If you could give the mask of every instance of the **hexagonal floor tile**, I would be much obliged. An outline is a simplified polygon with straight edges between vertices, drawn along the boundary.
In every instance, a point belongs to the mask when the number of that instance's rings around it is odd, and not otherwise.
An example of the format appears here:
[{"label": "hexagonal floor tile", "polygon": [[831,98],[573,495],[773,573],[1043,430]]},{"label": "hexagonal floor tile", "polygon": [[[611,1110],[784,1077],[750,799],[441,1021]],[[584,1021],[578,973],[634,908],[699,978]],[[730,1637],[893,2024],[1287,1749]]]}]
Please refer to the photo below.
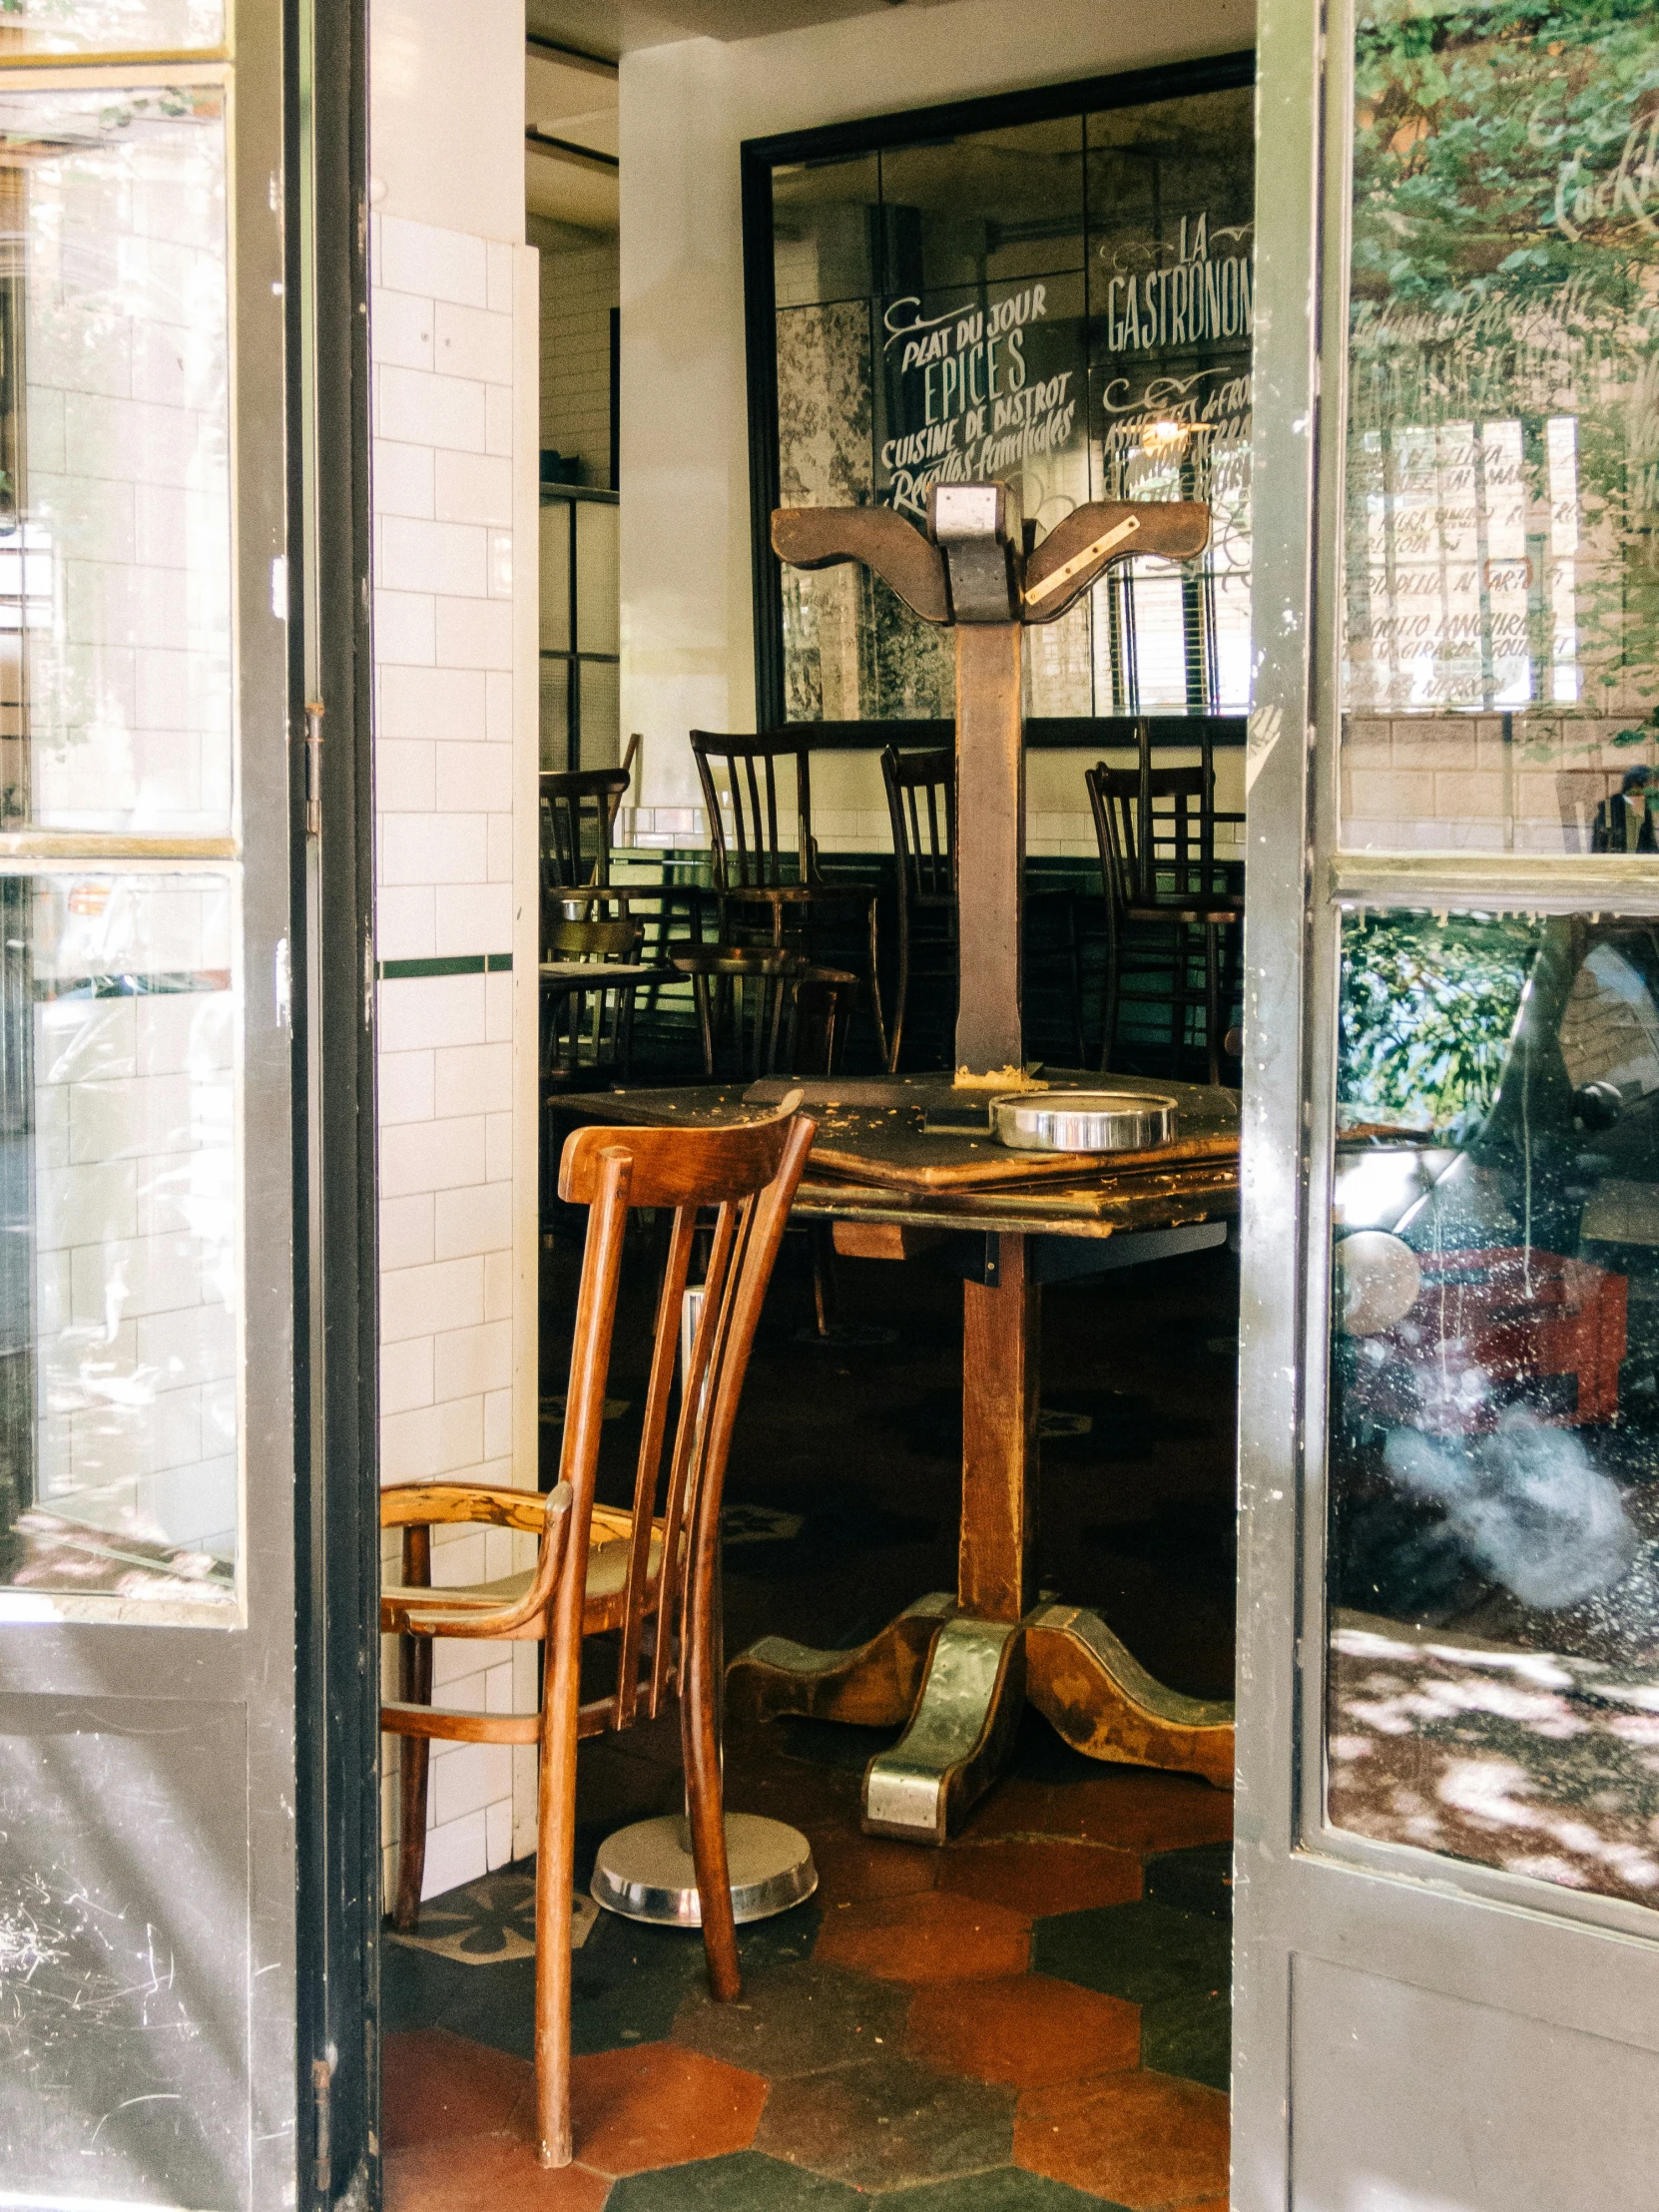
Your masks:
[{"label": "hexagonal floor tile", "polygon": [[488,2136],[431,2141],[388,2153],[383,2170],[384,2212],[602,2212],[613,2184],[609,2178],[577,2165],[551,2170],[540,2167],[530,2140]]},{"label": "hexagonal floor tile", "polygon": [[878,2191],[1009,2163],[1014,2097],[1006,2088],[943,2077],[896,2055],[774,2084],[754,2147],[862,2190]]},{"label": "hexagonal floor tile", "polygon": [[1028,2092],[1021,2097],[1015,2123],[1014,2158],[1020,2166],[1106,2197],[1134,2212],[1158,2212],[1226,2192],[1228,2176],[1229,2099],[1214,2090],[1152,2072],[1130,2072]]},{"label": "hexagonal floor tile", "polygon": [[674,2043],[665,2042],[577,2057],[572,2066],[571,2121],[576,2155],[582,2164],[614,2177],[750,2148],[767,2096],[767,2084],[755,2075]]},{"label": "hexagonal floor tile", "polygon": [[975,1984],[966,2003],[959,1985],[947,1982],[918,1990],[911,2008],[904,2048],[908,2055],[942,2070],[1027,2089],[1135,2066],[1140,2058],[1141,2029],[1138,2008],[1122,2000],[1036,1973]]},{"label": "hexagonal floor tile", "polygon": [[984,1842],[1015,1835],[1048,1835],[1144,1852],[1231,1840],[1233,1820],[1233,1797],[1197,1777],[1102,1765],[1086,1778],[1060,1785],[1014,1779],[999,1783],[970,1818],[962,1833],[963,1842]]},{"label": "hexagonal floor tile", "polygon": [[938,1868],[937,1887],[947,1893],[977,1897],[1032,1916],[1049,1916],[1135,1901],[1142,1895],[1140,1855],[1112,1847],[1091,1845],[1046,1836],[962,1846],[944,1852]]},{"label": "hexagonal floor tile", "polygon": [[673,2029],[674,2040],[774,2081],[899,2050],[909,1998],[907,1989],[812,1960],[746,1976],[739,2001],[715,2003],[705,1987],[694,1988],[683,2001]]},{"label": "hexagonal floor tile", "polygon": [[709,2160],[676,2166],[619,2180],[607,2203],[605,2212],[855,2212],[865,2200],[850,2187],[751,2150]]},{"label": "hexagonal floor tile", "polygon": [[387,2154],[428,2142],[505,2133],[530,2096],[534,2072],[527,2062],[439,2028],[394,2031],[384,2036],[381,2141]]},{"label": "hexagonal floor tile", "polygon": [[932,1892],[834,1909],[826,1918],[815,1954],[822,1962],[838,1964],[885,1979],[920,1983],[1003,1977],[1025,1971],[1029,1954],[1029,1919],[1002,1907],[966,1898]]},{"label": "hexagonal floor tile", "polygon": [[888,2195],[881,2200],[881,2212],[1123,2212],[1095,2195],[1016,2167],[1005,2167],[957,2180],[943,2181]]},{"label": "hexagonal floor tile", "polygon": [[1203,1912],[1222,1919],[1232,1917],[1232,1844],[1225,1842],[1160,1853],[1146,1860],[1144,1872],[1144,1895],[1150,1900],[1186,1911]]},{"label": "hexagonal floor tile", "polygon": [[827,1912],[841,1904],[919,1893],[935,1888],[939,1870],[939,1854],[930,1848],[894,1840],[851,1834],[819,1832],[812,1839],[819,1880],[818,1902]]},{"label": "hexagonal floor tile", "polygon": [[1163,1999],[1229,1991],[1231,1974],[1231,1930],[1224,1921],[1148,1901],[1041,1919],[1033,1930],[1033,1964],[1038,1971],[1146,2005]]}]

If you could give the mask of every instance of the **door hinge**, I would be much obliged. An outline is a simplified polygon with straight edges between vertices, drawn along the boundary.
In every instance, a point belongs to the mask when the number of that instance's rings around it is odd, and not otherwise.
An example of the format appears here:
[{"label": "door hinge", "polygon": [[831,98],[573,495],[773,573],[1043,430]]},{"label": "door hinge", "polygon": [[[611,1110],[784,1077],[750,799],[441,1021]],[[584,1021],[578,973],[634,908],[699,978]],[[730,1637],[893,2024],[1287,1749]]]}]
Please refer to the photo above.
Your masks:
[{"label": "door hinge", "polygon": [[311,2072],[314,2114],[313,2161],[313,2185],[315,2192],[326,2200],[331,2191],[332,2175],[331,2136],[331,2082],[332,2068],[327,2058],[319,2058],[312,2061]]},{"label": "door hinge", "polygon": [[322,701],[312,701],[305,704],[305,828],[307,836],[319,836],[321,830],[321,772],[322,722],[325,711]]}]

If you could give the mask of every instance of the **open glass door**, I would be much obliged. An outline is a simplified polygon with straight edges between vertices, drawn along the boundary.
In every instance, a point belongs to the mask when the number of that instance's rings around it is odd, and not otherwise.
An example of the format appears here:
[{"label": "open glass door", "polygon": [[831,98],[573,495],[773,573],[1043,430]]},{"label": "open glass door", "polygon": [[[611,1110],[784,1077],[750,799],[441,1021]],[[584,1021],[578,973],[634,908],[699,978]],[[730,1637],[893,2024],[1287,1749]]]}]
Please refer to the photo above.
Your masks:
[{"label": "open glass door", "polygon": [[1659,226],[1659,23],[1649,10],[1438,6],[1435,0],[1272,0],[1261,48],[1257,696],[1251,731],[1251,878],[1234,2203],[1244,2212],[1581,2212],[1659,2202],[1652,2157],[1659,2060],[1659,573],[1654,560]]},{"label": "open glass door", "polygon": [[289,627],[290,361],[299,355],[284,243],[283,10],[215,0],[6,0],[0,37],[0,2204],[225,2208],[315,2201],[311,2053],[298,2045],[295,1500],[305,1492],[308,1347],[296,1329],[295,1263],[306,1258],[307,1103],[294,1084],[296,1016],[305,1017],[297,747],[288,745],[298,661]]}]

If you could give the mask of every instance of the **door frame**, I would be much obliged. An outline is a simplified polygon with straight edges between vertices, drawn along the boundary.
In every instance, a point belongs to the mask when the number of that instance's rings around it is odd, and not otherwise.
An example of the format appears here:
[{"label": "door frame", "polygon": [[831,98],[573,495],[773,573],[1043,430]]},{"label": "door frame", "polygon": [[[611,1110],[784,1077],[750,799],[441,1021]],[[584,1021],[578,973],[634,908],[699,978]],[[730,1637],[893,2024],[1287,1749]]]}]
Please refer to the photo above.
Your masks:
[{"label": "door frame", "polygon": [[[288,657],[295,1216],[295,1570],[298,2097],[301,2114],[300,2202],[379,2204],[379,1581],[375,1117],[370,447],[368,311],[368,14],[366,0],[285,0],[285,204],[288,404],[289,598]],[[320,743],[308,711],[321,702]]]},{"label": "door frame", "polygon": [[[1264,0],[1259,27],[1253,613],[1256,685],[1247,746],[1248,870],[1243,1156],[1233,2202],[1238,2212],[1282,2212],[1293,2203],[1297,2084],[1292,2063],[1299,1967],[1339,1966],[1545,2026],[1659,2053],[1659,1926],[1648,1909],[1401,1847],[1335,1830],[1325,1821],[1323,1761],[1329,1190],[1332,1169],[1340,919],[1345,904],[1659,914],[1659,861],[1477,852],[1373,856],[1338,851],[1338,706],[1353,38],[1353,0]],[[1455,2067],[1455,2052],[1423,2050],[1422,2065]]]}]

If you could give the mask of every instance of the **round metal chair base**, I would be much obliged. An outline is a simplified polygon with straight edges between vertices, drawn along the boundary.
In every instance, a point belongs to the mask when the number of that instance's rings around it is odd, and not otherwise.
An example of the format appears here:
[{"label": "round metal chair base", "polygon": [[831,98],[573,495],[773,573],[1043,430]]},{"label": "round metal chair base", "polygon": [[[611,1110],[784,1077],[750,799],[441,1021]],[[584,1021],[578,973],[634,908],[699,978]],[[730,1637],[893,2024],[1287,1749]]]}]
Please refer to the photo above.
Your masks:
[{"label": "round metal chair base", "polygon": [[[606,1841],[598,1854],[590,1891],[596,1904],[626,1919],[659,1925],[701,1928],[702,1916],[687,1821],[683,1815],[665,1815],[624,1828]],[[738,1813],[726,1815],[726,1834],[735,1921],[742,1926],[781,1914],[812,1896],[819,1882],[808,1838],[787,1824],[768,1818]]]}]

